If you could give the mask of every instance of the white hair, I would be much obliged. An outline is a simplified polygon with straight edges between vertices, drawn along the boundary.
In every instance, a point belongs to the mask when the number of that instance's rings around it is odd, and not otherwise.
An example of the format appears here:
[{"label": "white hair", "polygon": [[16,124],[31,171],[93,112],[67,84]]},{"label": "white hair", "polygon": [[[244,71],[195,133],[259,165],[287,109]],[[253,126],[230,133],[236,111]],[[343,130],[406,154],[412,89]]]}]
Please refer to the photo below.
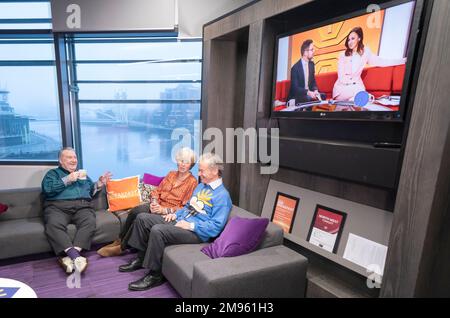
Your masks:
[{"label": "white hair", "polygon": [[71,151],[75,152],[75,150],[71,147],[65,147],[61,149],[58,153],[58,159],[60,160],[62,155],[64,151]]},{"label": "white hair", "polygon": [[196,157],[195,153],[191,148],[187,147],[184,147],[177,151],[177,152],[175,156],[176,161],[189,161],[191,164],[191,168],[195,165],[196,161]]},{"label": "white hair", "polygon": [[216,154],[210,153],[206,153],[202,155],[201,155],[199,159],[199,162],[202,162],[207,163],[209,168],[217,168],[219,171],[219,176],[221,176],[223,172],[224,168],[224,165],[222,160],[221,157]]}]

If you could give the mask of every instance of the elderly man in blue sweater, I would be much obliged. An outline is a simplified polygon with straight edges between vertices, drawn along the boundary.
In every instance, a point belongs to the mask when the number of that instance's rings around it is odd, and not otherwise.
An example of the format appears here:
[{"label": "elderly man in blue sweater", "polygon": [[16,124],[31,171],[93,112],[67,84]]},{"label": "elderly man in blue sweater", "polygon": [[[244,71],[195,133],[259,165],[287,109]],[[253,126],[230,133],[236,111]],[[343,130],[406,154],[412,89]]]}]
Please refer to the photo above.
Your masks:
[{"label": "elderly man in blue sweater", "polygon": [[161,272],[163,253],[166,246],[177,244],[192,244],[204,242],[219,235],[227,222],[232,206],[230,195],[223,184],[221,176],[223,169],[223,164],[219,156],[209,153],[201,156],[199,160],[199,175],[201,182],[195,189],[191,198],[185,207],[172,214],[163,215],[146,213],[139,214],[135,222],[131,236],[128,244],[138,250],[138,257],[127,264],[119,267],[120,272],[131,272],[143,267],[149,270],[145,276],[138,280],[129,284],[129,290],[144,290],[155,287],[163,283],[164,279]]},{"label": "elderly man in blue sweater", "polygon": [[[45,232],[50,244],[56,255],[66,255],[58,259],[59,262],[67,274],[77,271],[81,273],[87,268],[87,259],[80,255],[81,250],[90,248],[91,241],[95,231],[96,221],[95,213],[91,204],[91,200],[96,193],[104,186],[111,176],[110,172],[106,172],[95,184],[83,171],[77,169],[78,163],[76,154],[73,148],[68,147],[63,149],[59,152],[59,167],[48,171],[42,182],[42,191],[45,197],[44,208],[44,214]],[[73,223],[77,226],[77,230],[73,242],[67,231],[67,224]]]}]

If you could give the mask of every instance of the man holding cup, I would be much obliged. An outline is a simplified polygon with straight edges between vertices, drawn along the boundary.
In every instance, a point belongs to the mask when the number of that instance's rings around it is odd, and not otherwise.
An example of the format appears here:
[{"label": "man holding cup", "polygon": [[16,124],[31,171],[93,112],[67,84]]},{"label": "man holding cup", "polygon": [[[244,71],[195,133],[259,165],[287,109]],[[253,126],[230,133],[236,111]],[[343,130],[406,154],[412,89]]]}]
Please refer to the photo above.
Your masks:
[{"label": "man holding cup", "polygon": [[[90,248],[96,225],[95,213],[91,204],[91,201],[95,194],[104,186],[111,176],[110,171],[103,174],[95,184],[89,177],[86,170],[77,170],[78,161],[74,149],[68,147],[62,149],[59,153],[59,167],[48,171],[42,182],[42,191],[45,197],[44,208],[44,215],[45,231],[50,244],[56,255],[63,255],[58,261],[68,275],[75,271],[82,273],[86,268],[88,263],[86,258],[80,255],[81,250]],[[72,223],[76,225],[77,230],[73,242],[67,231],[67,224]]]}]

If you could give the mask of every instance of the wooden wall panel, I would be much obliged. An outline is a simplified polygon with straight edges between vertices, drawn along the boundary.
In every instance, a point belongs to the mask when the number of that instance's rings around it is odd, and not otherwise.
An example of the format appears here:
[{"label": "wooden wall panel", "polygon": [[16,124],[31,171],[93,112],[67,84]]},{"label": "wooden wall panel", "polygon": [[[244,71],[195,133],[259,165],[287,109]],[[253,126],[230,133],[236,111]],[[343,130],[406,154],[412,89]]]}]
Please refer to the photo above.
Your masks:
[{"label": "wooden wall panel", "polygon": [[[450,121],[450,109],[449,105],[450,95],[450,16],[450,1],[435,1],[428,32],[421,71],[416,94],[395,208],[394,217],[381,296],[386,297],[410,297],[430,295],[433,282],[431,281],[433,264],[439,256],[439,234],[442,228],[445,214],[448,210],[450,179],[450,135],[449,131]],[[443,249],[450,249],[447,244]]]}]

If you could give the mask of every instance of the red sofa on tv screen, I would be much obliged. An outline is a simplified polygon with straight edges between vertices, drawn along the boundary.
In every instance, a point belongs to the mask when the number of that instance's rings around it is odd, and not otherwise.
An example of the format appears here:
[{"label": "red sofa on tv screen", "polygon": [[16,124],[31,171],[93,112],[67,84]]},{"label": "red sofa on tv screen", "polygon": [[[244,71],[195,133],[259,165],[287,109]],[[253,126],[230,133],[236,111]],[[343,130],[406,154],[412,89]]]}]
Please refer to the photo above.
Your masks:
[{"label": "red sofa on tv screen", "polygon": [[[367,91],[372,94],[377,98],[386,95],[401,95],[404,77],[405,75],[405,64],[401,65],[384,67],[374,67],[365,69],[361,75]],[[333,87],[337,79],[337,72],[329,72],[316,75],[316,80],[319,92],[327,94],[327,99],[331,99]],[[290,85],[290,79],[276,82],[275,100],[285,103],[289,93]]]}]

